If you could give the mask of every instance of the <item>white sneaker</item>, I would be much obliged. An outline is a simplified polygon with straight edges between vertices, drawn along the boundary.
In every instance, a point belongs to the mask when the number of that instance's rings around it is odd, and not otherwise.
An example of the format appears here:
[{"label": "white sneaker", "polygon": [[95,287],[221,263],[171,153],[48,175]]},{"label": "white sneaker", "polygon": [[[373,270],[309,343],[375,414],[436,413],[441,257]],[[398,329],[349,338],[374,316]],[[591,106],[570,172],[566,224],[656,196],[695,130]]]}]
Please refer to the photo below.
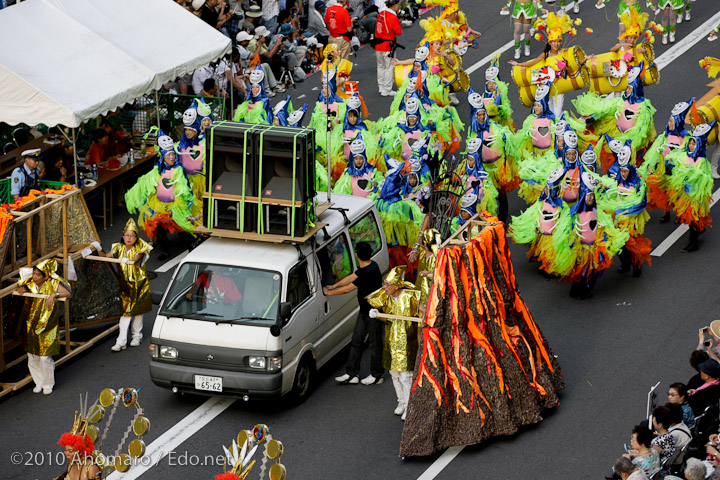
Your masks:
[{"label": "white sneaker", "polygon": [[691,19],[691,12],[688,10],[685,11],[685,16],[684,20],[686,21],[690,21]]},{"label": "white sneaker", "polygon": [[385,97],[389,97],[394,96],[397,92],[394,90],[391,90],[383,92],[380,94]]},{"label": "white sneaker", "polygon": [[354,376],[346,383],[351,384],[359,384],[360,381],[358,376]]},{"label": "white sneaker", "polygon": [[670,43],[675,43],[675,33],[670,31],[669,38]]},{"label": "white sneaker", "polygon": [[452,104],[455,105],[459,105],[460,103],[460,102],[455,93],[450,93],[449,96],[449,98]]},{"label": "white sneaker", "polygon": [[348,375],[346,372],[346,374],[336,377],[335,376],[335,381],[339,383],[347,383],[350,379],[349,373]]},{"label": "white sneaker", "polygon": [[42,390],[44,395],[48,395],[52,394],[53,390],[53,388],[51,387],[49,388],[43,388]]},{"label": "white sneaker", "polygon": [[43,389],[42,387],[36,385],[33,389],[32,392],[35,394],[39,394]]},{"label": "white sneaker", "polygon": [[520,59],[521,51],[520,47],[519,47],[515,49],[514,58],[516,60]]},{"label": "white sneaker", "polygon": [[579,1],[577,0],[574,2],[573,11],[573,12],[577,14],[580,11],[579,6]]},{"label": "white sneaker", "polygon": [[412,26],[412,21],[405,19],[401,21],[401,25],[403,28],[407,28],[411,26]]},{"label": "white sneaker", "polygon": [[663,34],[662,37],[662,44],[665,45],[668,43],[668,34]]},{"label": "white sneaker", "polygon": [[383,377],[375,377],[372,375],[368,375],[368,376],[360,381],[364,385],[382,384],[384,380]]},{"label": "white sneaker", "polygon": [[111,346],[111,351],[116,352],[127,349],[125,345],[120,345],[116,343],[112,348]]},{"label": "white sneaker", "polygon": [[524,55],[527,57],[531,56],[530,55],[530,45],[526,44],[524,47]]},{"label": "white sneaker", "polygon": [[142,337],[138,338],[133,338],[130,343],[130,346],[133,347],[137,347],[141,345],[142,341]]},{"label": "white sneaker", "polygon": [[676,20],[676,24],[681,24],[683,20],[683,15],[681,14],[679,15],[678,15]]},{"label": "white sneaker", "polygon": [[711,168],[711,173],[713,178],[716,179],[720,179],[720,174],[718,171],[718,165],[712,165]]},{"label": "white sneaker", "polygon": [[407,410],[405,409],[402,414],[401,419],[403,421],[405,421],[406,420]]},{"label": "white sneaker", "polygon": [[286,91],[286,88],[283,86],[279,84],[274,88],[274,91],[277,93],[282,93]]},{"label": "white sneaker", "polygon": [[405,411],[405,407],[404,404],[400,403],[399,402],[396,408],[393,413],[396,415],[403,415]]}]

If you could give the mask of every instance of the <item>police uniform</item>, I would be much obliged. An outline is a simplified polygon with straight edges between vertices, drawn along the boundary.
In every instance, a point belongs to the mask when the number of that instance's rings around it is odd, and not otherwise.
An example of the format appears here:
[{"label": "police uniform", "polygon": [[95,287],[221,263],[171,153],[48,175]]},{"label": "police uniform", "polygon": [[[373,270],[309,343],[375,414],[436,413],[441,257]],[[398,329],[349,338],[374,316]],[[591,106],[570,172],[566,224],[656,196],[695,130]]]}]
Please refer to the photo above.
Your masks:
[{"label": "police uniform", "polygon": [[[41,188],[40,183],[39,172],[37,168],[32,170],[24,163],[22,165],[13,170],[11,177],[11,195],[25,196],[29,194],[30,190],[34,189],[38,190]],[[41,149],[34,149],[22,152],[22,158],[31,157],[40,160]]]}]

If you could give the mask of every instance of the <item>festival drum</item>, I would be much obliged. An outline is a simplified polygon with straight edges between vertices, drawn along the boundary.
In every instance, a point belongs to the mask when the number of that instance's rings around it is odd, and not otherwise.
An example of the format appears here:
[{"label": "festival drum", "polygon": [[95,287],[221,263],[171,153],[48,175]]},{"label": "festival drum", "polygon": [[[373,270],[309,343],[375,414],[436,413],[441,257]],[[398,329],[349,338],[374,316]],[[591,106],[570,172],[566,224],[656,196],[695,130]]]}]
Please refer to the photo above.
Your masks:
[{"label": "festival drum", "polygon": [[[593,91],[599,94],[605,94],[623,91],[627,88],[627,78],[626,71],[644,61],[645,70],[643,74],[643,85],[649,85],[658,84],[660,76],[657,66],[654,62],[654,50],[651,44],[644,42],[640,45],[646,50],[646,54],[638,53],[633,60],[628,63],[623,59],[626,52],[609,52],[597,55],[587,60],[586,65],[590,78],[589,88]],[[617,72],[618,68],[620,71],[619,79],[613,76],[613,71]],[[614,68],[613,63],[614,61],[616,65]]]},{"label": "festival drum", "polygon": [[405,80],[408,76],[414,65],[410,64],[411,65],[396,65],[394,68],[394,79],[395,83],[398,88],[402,87]]},{"label": "festival drum", "polygon": [[[568,76],[565,78],[560,78],[556,79],[551,87],[549,95],[553,96],[575,90],[580,90],[586,87],[589,83],[590,79],[587,72],[587,69],[583,67],[577,73],[575,77]],[[525,87],[518,87],[520,99],[524,106],[531,107],[534,101],[537,84]]]},{"label": "festival drum", "polygon": [[543,82],[540,72],[543,67],[548,66],[557,71],[558,69],[557,62],[561,60],[565,62],[568,76],[573,77],[577,75],[585,61],[586,57],[584,50],[579,46],[575,46],[562,50],[561,54],[547,59],[530,67],[513,66],[511,70],[512,79],[518,87],[529,87]]},{"label": "festival drum", "polygon": [[[714,120],[720,123],[720,95],[717,95],[705,104],[697,108],[700,115],[705,123],[708,123]],[[714,144],[718,139],[719,126],[716,122],[708,136],[708,145]]]}]

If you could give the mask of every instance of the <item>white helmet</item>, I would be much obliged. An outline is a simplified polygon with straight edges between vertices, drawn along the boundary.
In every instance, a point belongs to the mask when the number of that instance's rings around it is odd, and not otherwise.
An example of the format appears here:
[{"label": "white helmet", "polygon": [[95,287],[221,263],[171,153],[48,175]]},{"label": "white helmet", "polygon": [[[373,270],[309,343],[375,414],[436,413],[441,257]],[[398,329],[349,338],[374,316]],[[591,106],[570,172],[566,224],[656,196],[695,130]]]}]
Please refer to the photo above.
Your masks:
[{"label": "white helmet", "polygon": [[564,131],[563,138],[566,146],[573,149],[576,149],[578,145],[578,139],[577,134],[573,131],[572,130]]},{"label": "white helmet", "polygon": [[190,108],[186,110],[185,111],[182,117],[184,126],[188,126],[193,125],[197,118],[197,110],[194,108]]},{"label": "white helmet", "polygon": [[477,108],[483,107],[484,103],[483,96],[479,93],[477,92],[473,92],[468,95],[468,101],[472,107]]},{"label": "white helmet", "polygon": [[482,145],[482,141],[479,137],[475,137],[467,141],[467,150],[469,154],[473,154],[477,152],[480,148]]},{"label": "white helmet", "polygon": [[417,77],[410,77],[408,80],[406,87],[406,92],[410,93],[416,90]]},{"label": "white helmet", "polygon": [[596,163],[597,157],[597,156],[593,149],[587,149],[582,153],[581,158],[581,162],[586,165],[591,165],[595,163]]},{"label": "white helmet", "polygon": [[711,129],[712,127],[708,124],[704,123],[699,125],[693,130],[692,135],[693,136],[699,137],[703,136],[708,133]]},{"label": "white helmet", "polygon": [[547,181],[549,183],[553,183],[559,180],[564,174],[565,173],[563,168],[557,168],[553,170],[552,170],[549,175]]},{"label": "white helmet", "polygon": [[411,97],[406,101],[405,105],[407,114],[410,115],[416,114],[419,108],[419,102],[417,98],[415,97]]},{"label": "white helmet", "polygon": [[363,153],[365,151],[366,147],[365,142],[360,138],[355,138],[350,144],[350,149],[351,153],[355,155],[359,155]]},{"label": "white helmet", "polygon": [[174,143],[171,137],[167,135],[163,135],[159,137],[158,136],[157,142],[160,149],[165,150],[172,150],[174,145]]},{"label": "white helmet", "polygon": [[486,81],[496,81],[497,78],[499,74],[499,67],[495,65],[493,65],[486,69],[485,74]]},{"label": "white helmet", "polygon": [[249,77],[251,84],[258,84],[263,82],[265,76],[264,72],[261,68],[257,68],[252,70]]}]

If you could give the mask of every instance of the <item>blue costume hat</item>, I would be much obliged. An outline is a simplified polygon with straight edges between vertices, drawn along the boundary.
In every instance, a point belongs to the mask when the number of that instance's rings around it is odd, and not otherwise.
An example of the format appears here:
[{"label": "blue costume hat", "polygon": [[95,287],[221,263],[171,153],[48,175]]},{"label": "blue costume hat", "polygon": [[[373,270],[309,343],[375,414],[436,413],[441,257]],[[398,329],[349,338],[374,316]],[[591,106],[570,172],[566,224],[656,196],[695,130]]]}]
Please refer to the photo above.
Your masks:
[{"label": "blue costume hat", "polygon": [[588,203],[588,194],[593,193],[597,187],[598,182],[588,171],[581,174],[581,180],[579,190],[578,200],[571,208],[571,213],[574,215],[583,212],[595,210],[597,206],[596,201],[591,204]]},{"label": "blue costume hat", "polygon": [[563,158],[564,154],[565,147],[564,143],[562,149],[558,147],[558,138],[562,138],[566,129],[570,128],[566,120],[565,116],[565,112],[563,112],[562,116],[555,124],[554,148],[556,157],[559,158]]},{"label": "blue costume hat", "polygon": [[187,148],[191,148],[200,143],[201,121],[200,116],[198,113],[198,104],[196,99],[193,100],[190,106],[183,114],[182,120],[183,118],[184,129],[189,129],[193,130],[197,133],[193,138],[189,138],[184,131],[178,145],[178,150],[182,150]]},{"label": "blue costume hat", "polygon": [[492,81],[496,83],[499,81],[499,72],[500,74],[499,61],[500,55],[497,55],[491,62],[490,66],[486,69],[485,74],[486,81],[485,82],[485,90],[483,94],[484,98],[489,98],[495,93],[488,90],[488,82]]},{"label": "blue costume hat", "polygon": [[322,71],[322,87],[327,86],[329,90],[329,97],[325,97],[323,88],[321,88],[318,98],[318,102],[331,104],[336,103],[344,103],[344,101],[337,95],[336,90],[336,76],[334,70],[329,73]]},{"label": "blue costume hat", "polygon": [[[415,92],[400,109],[406,112],[405,118],[405,122],[401,124],[398,124],[398,127],[408,134],[417,130],[427,130],[428,128],[422,125],[422,121],[420,104],[420,100],[417,94]],[[410,116],[416,116],[417,121],[415,126],[409,126],[408,121]]]},{"label": "blue costume hat", "polygon": [[[568,126],[567,126],[563,134],[564,146],[562,153],[562,159],[563,165],[565,169],[574,168],[578,165],[577,161],[580,156],[578,149],[578,138],[576,133]],[[576,159],[572,162],[569,161],[567,157],[570,150],[574,150],[576,153]]]},{"label": "blue costume hat", "polygon": [[288,126],[287,121],[290,111],[292,108],[292,95],[287,95],[285,99],[277,103],[273,110],[273,114],[274,118],[278,120],[278,124],[282,126]]},{"label": "blue costume hat", "polygon": [[580,157],[582,166],[584,170],[595,172],[596,168],[597,156],[591,144],[590,143]]},{"label": "blue costume hat", "polygon": [[555,116],[549,107],[548,98],[552,82],[545,82],[547,83],[538,86],[535,96],[534,102],[531,108],[531,113],[534,114],[534,108],[536,102],[542,106],[542,111],[538,118],[548,118],[555,121]]},{"label": "blue costume hat", "polygon": [[674,129],[670,130],[669,122],[665,129],[665,136],[674,135],[685,137],[690,133],[685,128],[685,118],[695,100],[694,96],[687,102],[679,102],[672,108],[671,115],[674,121]]},{"label": "blue costume hat", "polygon": [[[350,158],[348,158],[348,165],[347,169],[349,174],[354,177],[359,177],[364,175],[369,172],[373,171],[374,167],[367,162],[366,145],[364,141],[362,133],[358,133],[350,144]],[[355,167],[354,159],[357,155],[363,157],[364,161],[363,165],[359,168]]]},{"label": "blue costume hat", "polygon": [[[263,102],[268,121],[272,124],[273,114],[272,107],[270,103],[270,100],[265,90],[264,84],[265,74],[260,63],[250,72],[250,79],[251,87],[246,101],[252,103]],[[253,94],[253,87],[259,87],[259,93],[256,95]]]},{"label": "blue costume hat", "polygon": [[[362,106],[361,100],[358,93],[353,93],[346,101],[347,107],[343,124],[343,131],[354,130],[369,130],[363,119],[361,104]],[[353,110],[358,116],[358,121],[353,125],[349,123],[348,114]]]},{"label": "blue costume hat", "polygon": [[300,109],[290,112],[287,118],[287,126],[294,127],[301,127],[303,119],[309,107],[306,102]]},{"label": "blue costume hat", "polygon": [[547,192],[544,188],[539,198],[540,202],[546,202],[555,207],[562,207],[563,201],[560,195],[560,187],[565,174],[564,170],[561,168],[556,168],[549,174],[546,185],[548,187]]},{"label": "blue costume hat", "polygon": [[389,203],[394,203],[402,200],[401,194],[401,187],[404,179],[402,174],[404,167],[404,163],[391,158],[388,154],[384,154],[385,163],[388,166],[388,170],[385,176],[379,196],[381,199]]},{"label": "blue costume hat", "polygon": [[[162,173],[166,170],[181,166],[180,162],[178,161],[177,154],[172,138],[165,134],[162,129],[158,129],[157,138],[157,142],[160,152],[160,157],[157,163],[159,173]],[[172,166],[168,166],[165,162],[165,156],[171,152],[176,154],[175,162]]]},{"label": "blue costume hat", "polygon": [[644,61],[632,68],[628,74],[627,85],[633,89],[628,96],[627,92],[623,93],[623,98],[633,105],[644,101],[643,73],[644,69]]},{"label": "blue costume hat", "polygon": [[629,164],[632,157],[632,143],[630,139],[628,139],[623,143],[614,139],[608,135],[604,134],[606,141],[615,160],[611,166],[608,169],[607,175],[615,179],[620,173],[620,167],[624,167]]},{"label": "blue costume hat", "polygon": [[708,137],[709,134],[716,122],[714,120],[709,123],[699,125],[693,130],[691,138],[695,139],[696,143],[695,149],[692,151],[689,150],[689,145],[686,146],[686,152],[689,157],[696,159],[706,156],[706,149]]},{"label": "blue costume hat", "polygon": [[[471,125],[470,130],[477,133],[479,136],[482,132],[490,130],[489,119],[489,115],[483,103],[482,103],[477,107],[471,106]],[[485,114],[485,118],[484,122],[480,123],[477,118],[477,113],[484,110]]]},{"label": "blue costume hat", "polygon": [[[464,211],[468,213],[472,217],[477,213],[476,208],[477,207],[478,195],[471,190],[465,193],[462,197],[460,203],[460,212]],[[466,221],[461,217],[463,216],[458,216],[458,222],[461,227]]]}]

